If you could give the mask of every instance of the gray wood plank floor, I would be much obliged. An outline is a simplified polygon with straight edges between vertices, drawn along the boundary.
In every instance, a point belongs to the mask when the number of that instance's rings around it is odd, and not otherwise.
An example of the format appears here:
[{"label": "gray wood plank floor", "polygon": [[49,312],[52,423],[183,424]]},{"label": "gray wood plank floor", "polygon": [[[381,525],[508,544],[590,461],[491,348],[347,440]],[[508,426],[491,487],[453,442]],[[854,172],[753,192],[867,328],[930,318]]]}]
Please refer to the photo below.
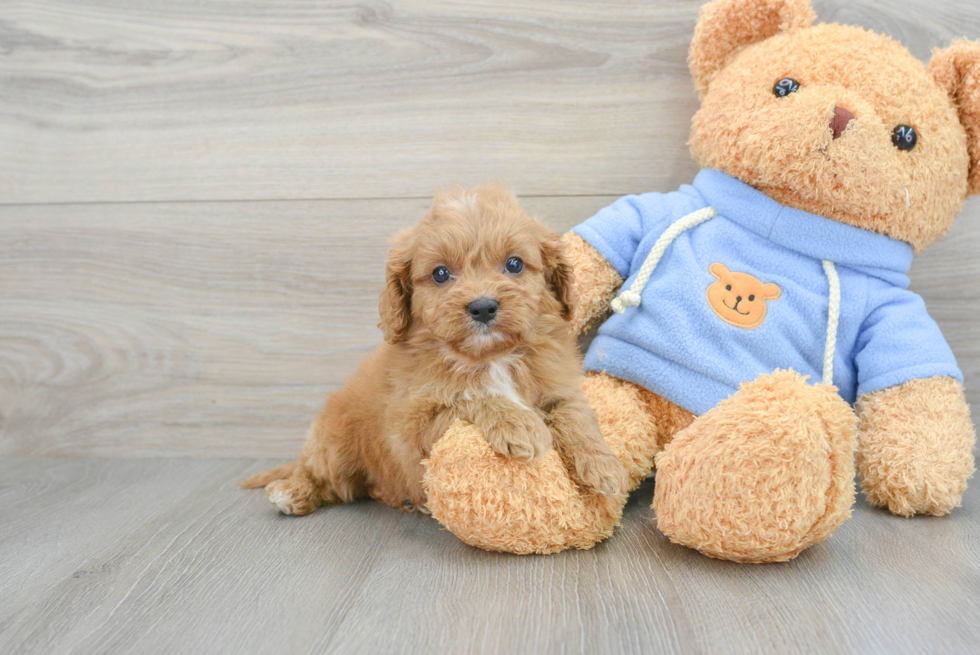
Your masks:
[{"label": "gray wood plank floor", "polygon": [[0,462],[0,581],[0,653],[327,653],[430,652],[511,653],[603,652],[974,653],[980,640],[980,490],[969,490],[965,507],[950,518],[903,520],[860,503],[851,519],[831,539],[783,565],[747,566],[712,560],[668,542],[655,529],[651,509],[652,484],[648,482],[631,498],[621,529],[596,549],[534,558],[492,554],[467,547],[427,516],[406,514],[369,501],[323,509],[302,518],[280,516],[259,492],[236,489],[235,481],[274,462],[267,460],[36,458]]}]

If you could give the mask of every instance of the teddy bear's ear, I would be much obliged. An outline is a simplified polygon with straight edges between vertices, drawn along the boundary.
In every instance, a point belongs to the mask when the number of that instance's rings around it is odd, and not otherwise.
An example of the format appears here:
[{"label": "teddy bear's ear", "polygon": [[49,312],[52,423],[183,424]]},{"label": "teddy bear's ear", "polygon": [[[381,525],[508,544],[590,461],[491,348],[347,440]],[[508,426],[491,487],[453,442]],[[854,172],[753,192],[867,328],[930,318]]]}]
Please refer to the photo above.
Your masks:
[{"label": "teddy bear's ear", "polygon": [[765,300],[778,300],[781,296],[781,288],[777,285],[773,283],[767,283],[762,286],[762,295]]},{"label": "teddy bear's ear", "polygon": [[968,180],[970,194],[980,193],[980,43],[967,40],[957,40],[948,48],[934,51],[929,66],[929,71],[935,81],[949,95],[967,134],[970,168]]},{"label": "teddy bear's ear", "polygon": [[716,279],[720,279],[726,275],[730,272],[728,268],[723,264],[718,262],[710,264],[709,271]]},{"label": "teddy bear's ear", "polygon": [[745,47],[778,34],[810,26],[817,18],[808,0],[714,0],[701,8],[688,58],[689,66],[699,93],[703,97],[711,80],[726,64],[732,57]]}]

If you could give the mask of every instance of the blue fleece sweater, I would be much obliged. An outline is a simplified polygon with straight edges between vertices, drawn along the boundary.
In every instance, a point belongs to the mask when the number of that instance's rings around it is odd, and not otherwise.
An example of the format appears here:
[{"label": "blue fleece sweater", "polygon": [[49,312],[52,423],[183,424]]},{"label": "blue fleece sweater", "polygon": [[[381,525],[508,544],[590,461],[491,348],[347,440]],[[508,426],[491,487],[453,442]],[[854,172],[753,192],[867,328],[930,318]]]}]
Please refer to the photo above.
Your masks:
[{"label": "blue fleece sweater", "polygon": [[[955,358],[920,297],[907,289],[913,252],[909,244],[783,205],[721,171],[702,169],[693,183],[674,192],[625,196],[574,229],[606,258],[630,286],[657,239],[679,218],[711,205],[719,215],[682,233],[670,244],[642,292],[640,305],[606,320],[585,356],[585,367],[636,383],[699,415],[706,412],[745,382],[781,367],[811,376],[811,383],[821,381],[829,310],[829,283],[821,260],[834,261],[840,278],[841,300],[833,380],[841,396],[851,404],[857,396],[920,378],[943,375],[962,380]],[[765,303],[766,311],[758,325],[750,326],[761,307],[754,303]]]}]

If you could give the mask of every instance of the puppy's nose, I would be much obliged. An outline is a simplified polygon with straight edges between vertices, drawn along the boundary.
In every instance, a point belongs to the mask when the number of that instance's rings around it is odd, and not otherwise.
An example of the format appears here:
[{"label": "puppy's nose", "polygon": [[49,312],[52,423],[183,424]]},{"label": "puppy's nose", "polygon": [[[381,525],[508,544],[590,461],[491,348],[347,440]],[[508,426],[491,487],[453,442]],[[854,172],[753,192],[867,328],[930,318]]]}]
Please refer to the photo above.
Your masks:
[{"label": "puppy's nose", "polygon": [[495,299],[483,297],[471,302],[467,307],[469,314],[475,321],[486,324],[495,318],[499,305]]},{"label": "puppy's nose", "polygon": [[855,119],[854,114],[847,109],[836,105],[834,112],[834,116],[831,123],[831,127],[833,131],[833,139],[835,140],[841,137],[850,122]]}]

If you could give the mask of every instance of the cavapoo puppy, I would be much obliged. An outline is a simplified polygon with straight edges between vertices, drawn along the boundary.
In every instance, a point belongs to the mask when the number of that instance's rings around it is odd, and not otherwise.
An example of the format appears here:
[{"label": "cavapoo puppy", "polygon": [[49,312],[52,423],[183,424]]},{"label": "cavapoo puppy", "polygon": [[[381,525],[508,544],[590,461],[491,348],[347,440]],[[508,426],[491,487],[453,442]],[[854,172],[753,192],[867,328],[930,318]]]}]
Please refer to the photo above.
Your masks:
[{"label": "cavapoo puppy", "polygon": [[399,234],[388,256],[385,285],[380,302],[381,327],[387,342],[374,351],[345,386],[331,395],[309,432],[298,461],[266,471],[241,483],[245,488],[267,487],[267,496],[284,514],[307,515],[324,503],[348,502],[365,495],[402,509],[425,509],[422,461],[447,428],[458,418],[480,427],[491,447],[502,456],[526,460],[538,459],[553,445],[577,483],[609,496],[626,493],[626,472],[602,439],[595,416],[580,390],[580,359],[569,323],[572,306],[570,268],[563,255],[561,237],[527,216],[513,196],[499,185],[483,185],[471,190],[455,187],[438,194],[421,223]]}]

